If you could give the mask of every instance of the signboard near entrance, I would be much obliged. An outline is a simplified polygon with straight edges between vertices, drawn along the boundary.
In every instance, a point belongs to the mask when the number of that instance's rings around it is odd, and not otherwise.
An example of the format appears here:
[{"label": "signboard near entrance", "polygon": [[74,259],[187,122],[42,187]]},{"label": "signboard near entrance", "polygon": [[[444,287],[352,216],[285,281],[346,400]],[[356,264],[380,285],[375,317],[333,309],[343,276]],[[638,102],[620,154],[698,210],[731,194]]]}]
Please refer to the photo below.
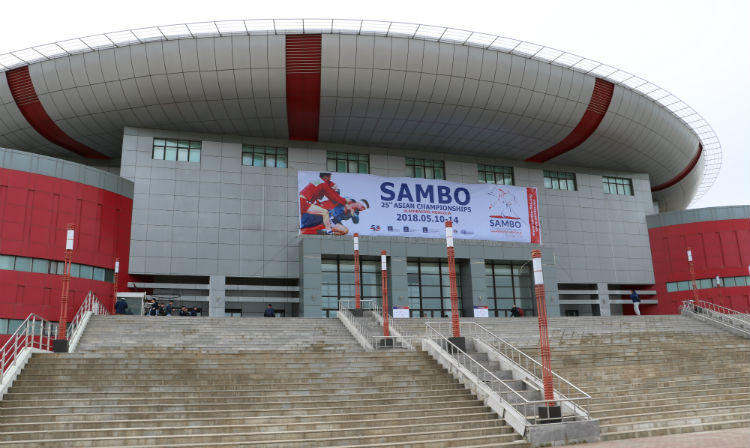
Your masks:
[{"label": "signboard near entrance", "polygon": [[488,306],[474,306],[474,317],[489,317],[488,312]]},{"label": "signboard near entrance", "polygon": [[396,318],[410,318],[409,306],[394,306],[393,309],[393,317]]}]

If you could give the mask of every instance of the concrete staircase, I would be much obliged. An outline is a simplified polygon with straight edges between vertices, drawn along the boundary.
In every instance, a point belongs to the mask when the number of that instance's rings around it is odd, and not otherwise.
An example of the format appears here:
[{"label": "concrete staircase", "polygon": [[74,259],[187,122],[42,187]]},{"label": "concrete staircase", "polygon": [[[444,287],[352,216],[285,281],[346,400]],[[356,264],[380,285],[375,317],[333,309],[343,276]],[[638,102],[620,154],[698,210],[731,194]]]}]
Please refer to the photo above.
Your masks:
[{"label": "concrete staircase", "polygon": [[[302,350],[311,349],[327,351],[361,351],[362,349],[346,328],[337,319],[311,318],[230,318],[143,316],[92,316],[78,348],[77,352],[109,351],[113,349],[133,347],[143,350],[159,349],[188,350],[195,349],[231,353],[258,350]],[[115,327],[121,330],[115,334]]]},{"label": "concrete staircase", "polygon": [[[77,354],[35,354],[0,404],[0,446],[37,447],[193,446],[304,447],[341,446],[445,447],[528,446],[508,425],[423,352],[363,352],[336,319],[216,319],[198,318],[96,317],[85,332]],[[296,335],[281,330],[288,326],[296,329]]]},{"label": "concrete staircase", "polygon": [[[746,339],[732,335],[712,325],[682,316],[555,317],[548,319],[553,370],[592,396],[591,417],[600,420],[602,441],[744,427],[750,424],[750,358]],[[475,321],[538,360],[538,324],[535,318],[515,318],[461,319],[462,323]],[[397,327],[401,332],[415,335],[424,334],[425,321],[448,323],[449,319],[410,319],[397,322]]]}]

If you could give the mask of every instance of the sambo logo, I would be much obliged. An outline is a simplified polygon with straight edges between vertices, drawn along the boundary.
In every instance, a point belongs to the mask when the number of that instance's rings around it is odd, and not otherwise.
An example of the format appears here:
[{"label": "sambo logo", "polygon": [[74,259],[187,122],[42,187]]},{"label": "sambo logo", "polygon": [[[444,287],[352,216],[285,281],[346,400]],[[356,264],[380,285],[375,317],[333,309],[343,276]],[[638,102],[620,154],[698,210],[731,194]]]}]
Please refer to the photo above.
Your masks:
[{"label": "sambo logo", "polygon": [[380,231],[381,229],[382,228],[378,225],[374,225],[374,224],[370,226],[370,229],[374,231]]}]

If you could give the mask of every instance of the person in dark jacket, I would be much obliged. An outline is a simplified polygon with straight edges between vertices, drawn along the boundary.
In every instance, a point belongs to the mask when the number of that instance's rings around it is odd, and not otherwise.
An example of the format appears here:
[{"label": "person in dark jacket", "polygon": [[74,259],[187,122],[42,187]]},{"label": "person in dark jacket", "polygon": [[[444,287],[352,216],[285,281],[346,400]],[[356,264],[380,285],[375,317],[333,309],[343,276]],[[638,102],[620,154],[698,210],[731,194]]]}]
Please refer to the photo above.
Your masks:
[{"label": "person in dark jacket", "polygon": [[152,316],[157,316],[159,313],[159,309],[160,305],[158,303],[155,299],[152,299],[151,306],[149,310],[149,315]]},{"label": "person in dark jacket", "polygon": [[173,306],[174,303],[173,300],[170,300],[167,305],[165,311],[166,316],[172,316]]},{"label": "person in dark jacket", "polygon": [[194,306],[192,310],[190,312],[190,316],[198,316],[199,310],[197,306]]},{"label": "person in dark jacket", "polygon": [[128,305],[126,301],[122,298],[117,298],[117,300],[115,306],[115,313],[119,315],[123,315],[127,314],[126,311],[128,307]]},{"label": "person in dark jacket", "polygon": [[635,314],[640,316],[639,306],[640,300],[638,295],[636,291],[632,289],[632,294],[631,292],[630,298],[633,304]]},{"label": "person in dark jacket", "polygon": [[270,303],[268,305],[264,312],[264,317],[275,317],[275,311]]}]

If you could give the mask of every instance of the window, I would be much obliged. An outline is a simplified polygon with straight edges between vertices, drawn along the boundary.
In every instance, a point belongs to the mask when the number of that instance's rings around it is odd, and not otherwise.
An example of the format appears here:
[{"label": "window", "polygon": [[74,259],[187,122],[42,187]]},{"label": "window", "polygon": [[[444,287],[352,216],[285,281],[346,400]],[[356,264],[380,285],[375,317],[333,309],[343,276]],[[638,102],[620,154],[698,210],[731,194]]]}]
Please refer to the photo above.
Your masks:
[{"label": "window", "polygon": [[153,138],[153,147],[152,158],[156,160],[193,162],[200,163],[201,141],[195,141],[158,138]]},{"label": "window", "polygon": [[0,269],[7,270],[14,270],[15,257],[14,256],[4,255],[0,255]]},{"label": "window", "polygon": [[407,176],[415,178],[436,179],[445,180],[444,166],[444,161],[435,160],[417,159],[407,158],[406,160]]},{"label": "window", "polygon": [[23,257],[16,257],[15,266],[15,270],[17,271],[30,272],[32,269],[32,260],[31,258]]},{"label": "window", "polygon": [[[429,261],[418,259],[407,260],[408,299],[411,314],[415,317],[425,315],[429,317],[451,317],[451,302],[448,264],[445,260]],[[462,310],[461,299],[462,294],[461,288],[460,265],[456,264],[456,272],[458,303],[458,309]]]},{"label": "window", "polygon": [[358,154],[338,152],[333,152],[329,151],[327,154],[327,170],[333,172],[358,173],[365,174],[369,174],[369,154]]},{"label": "window", "polygon": [[242,164],[249,166],[272,167],[283,168],[287,168],[288,152],[288,148],[251,145],[242,145]]},{"label": "window", "polygon": [[242,310],[240,309],[225,309],[225,317],[242,317]]},{"label": "window", "polygon": [[40,259],[33,259],[32,268],[32,272],[39,273],[48,273],[49,269],[49,262],[48,260]]},{"label": "window", "polygon": [[481,183],[493,184],[514,185],[513,172],[512,167],[498,166],[479,164],[478,167],[478,182]]},{"label": "window", "polygon": [[[338,309],[339,300],[344,300],[350,309],[354,307],[355,296],[354,259],[338,258],[323,258],[321,264],[321,283],[322,317],[335,317]],[[360,259],[360,279],[361,285],[360,294],[361,300],[369,300],[377,304],[382,300],[380,261],[374,260]]]},{"label": "window", "polygon": [[632,179],[612,177],[603,176],[602,180],[603,184],[603,189],[605,194],[628,195],[633,196]]},{"label": "window", "polygon": [[[0,254],[0,269],[58,275],[63,275],[64,271],[64,261],[59,261]],[[114,278],[114,270],[84,265],[75,263],[71,263],[71,277],[92,279],[100,281],[112,282]]]},{"label": "window", "polygon": [[524,316],[532,316],[534,311],[533,298],[533,288],[531,280],[530,262],[526,261],[513,262],[509,261],[494,261],[485,263],[485,276],[487,284],[487,295],[490,314],[491,317],[501,317],[510,316],[510,311],[514,304],[524,310]]},{"label": "window", "polygon": [[544,170],[544,187],[548,189],[576,191],[577,187],[575,173],[555,171]]}]

